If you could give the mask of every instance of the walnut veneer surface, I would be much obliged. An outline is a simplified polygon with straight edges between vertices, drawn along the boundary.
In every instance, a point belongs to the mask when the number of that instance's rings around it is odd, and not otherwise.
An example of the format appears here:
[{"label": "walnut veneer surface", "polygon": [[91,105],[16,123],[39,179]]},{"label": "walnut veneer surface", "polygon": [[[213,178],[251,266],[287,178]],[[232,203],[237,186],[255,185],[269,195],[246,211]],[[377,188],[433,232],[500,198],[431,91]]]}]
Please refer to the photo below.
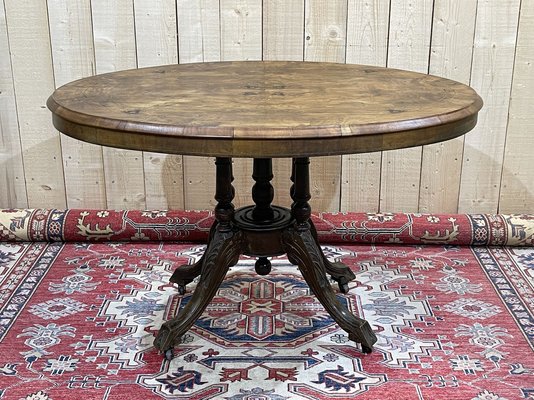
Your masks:
[{"label": "walnut veneer surface", "polygon": [[86,141],[115,147],[180,154],[226,157],[288,157],[333,155],[385,150],[438,142],[461,135],[474,127],[482,101],[473,89],[460,83],[439,77],[406,71],[361,65],[304,62],[248,61],[171,65],[115,72],[86,78],[72,82],[57,89],[49,99],[47,105],[52,110],[55,128],[68,135]]}]

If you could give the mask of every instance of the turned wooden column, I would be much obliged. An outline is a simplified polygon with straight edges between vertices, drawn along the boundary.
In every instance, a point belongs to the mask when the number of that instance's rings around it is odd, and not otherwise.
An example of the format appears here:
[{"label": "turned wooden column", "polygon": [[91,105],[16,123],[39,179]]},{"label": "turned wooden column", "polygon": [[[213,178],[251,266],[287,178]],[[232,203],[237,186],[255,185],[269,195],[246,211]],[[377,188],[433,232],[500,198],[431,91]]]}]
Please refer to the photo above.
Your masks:
[{"label": "turned wooden column", "polygon": [[231,231],[231,222],[233,218],[235,210],[232,200],[234,199],[235,194],[235,190],[232,184],[234,178],[232,171],[232,158],[227,158],[217,157],[215,162],[216,166],[216,191],[214,196],[218,203],[215,207],[215,217],[218,223],[217,229],[221,231]]},{"label": "turned wooden column", "polygon": [[309,229],[309,225],[308,221],[311,215],[311,207],[308,202],[311,197],[309,187],[309,157],[304,157],[302,158],[294,158],[293,163],[291,181],[292,179],[293,184],[290,190],[290,194],[293,201],[291,208],[292,214],[296,221],[297,230],[301,231]]},{"label": "turned wooden column", "polygon": [[272,220],[274,216],[274,212],[271,206],[271,204],[274,198],[274,189],[270,182],[273,178],[272,167],[272,159],[268,158],[255,158],[253,161],[253,171],[252,178],[254,179],[255,183],[252,188],[252,198],[255,204],[252,214],[254,220],[261,221]]}]

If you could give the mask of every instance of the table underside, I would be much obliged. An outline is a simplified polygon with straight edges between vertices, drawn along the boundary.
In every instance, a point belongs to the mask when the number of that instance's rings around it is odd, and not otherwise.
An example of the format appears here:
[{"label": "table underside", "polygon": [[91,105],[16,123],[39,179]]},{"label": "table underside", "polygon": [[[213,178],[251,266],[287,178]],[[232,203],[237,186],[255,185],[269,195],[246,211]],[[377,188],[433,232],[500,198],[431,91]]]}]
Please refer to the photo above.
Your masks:
[{"label": "table underside", "polygon": [[290,209],[271,205],[274,197],[274,190],[272,186],[272,160],[268,158],[254,158],[252,197],[255,204],[235,210],[232,202],[234,195],[232,168],[232,159],[218,157],[216,161],[215,221],[211,229],[206,250],[201,259],[191,265],[183,265],[176,269],[169,281],[178,285],[179,293],[184,294],[186,285],[199,276],[199,281],[190,301],[175,317],[162,325],[153,344],[168,358],[172,358],[172,348],[180,343],[181,337],[197,320],[215,295],[230,267],[236,264],[242,254],[258,258],[255,265],[256,272],[261,275],[269,274],[271,267],[268,257],[287,254],[288,260],[299,268],[309,287],[337,324],[348,333],[349,339],[361,344],[363,353],[369,353],[377,339],[368,322],[352,314],[337,299],[326,274],[337,282],[341,293],[348,293],[348,283],[356,277],[349,267],[339,262],[330,262],[323,253],[318,242],[316,230],[310,218],[311,214],[309,183],[309,158],[293,158],[291,177],[293,183],[290,192],[293,203]]}]

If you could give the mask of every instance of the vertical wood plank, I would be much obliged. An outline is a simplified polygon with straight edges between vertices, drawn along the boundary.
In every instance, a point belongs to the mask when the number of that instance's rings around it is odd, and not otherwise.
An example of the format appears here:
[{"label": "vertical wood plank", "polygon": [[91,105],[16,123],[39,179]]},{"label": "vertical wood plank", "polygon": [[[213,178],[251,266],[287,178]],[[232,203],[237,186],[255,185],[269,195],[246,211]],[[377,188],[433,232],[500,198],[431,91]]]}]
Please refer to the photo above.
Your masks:
[{"label": "vertical wood plank", "polygon": [[351,63],[379,66],[385,66],[387,61],[388,48],[389,16],[390,0],[368,0],[363,2],[358,0],[348,0],[347,31],[347,39],[346,62]]},{"label": "vertical wood plank", "polygon": [[347,0],[337,0],[333,1],[319,0],[306,0],[305,5],[305,61],[315,61],[345,63],[346,43]]},{"label": "vertical wood plank", "polygon": [[[178,35],[179,47],[179,57],[180,63],[219,61],[221,52],[219,6],[219,1],[207,0],[196,1],[184,0],[177,0]],[[183,156],[183,167],[184,177],[183,181],[184,205],[185,209],[213,209],[216,204],[214,199],[215,183],[215,167],[213,158],[207,157]]]},{"label": "vertical wood plank", "polygon": [[54,83],[46,2],[23,2],[11,0],[4,1],[11,54],[12,68],[24,164],[24,168],[28,199],[28,206],[33,207],[49,207],[64,208],[66,204],[63,170],[59,133],[53,128],[50,113],[45,105],[48,97],[54,90]]},{"label": "vertical wood plank", "polygon": [[502,177],[500,193],[499,213],[532,213],[534,209],[534,76],[534,1],[522,1],[520,15],[511,98]]},{"label": "vertical wood plank", "polygon": [[[386,66],[387,56],[389,21],[389,1],[378,0],[370,1],[348,0],[347,29],[347,41],[346,62],[350,63],[382,66]],[[342,156],[341,205],[341,211],[359,211],[374,212],[378,211],[379,203],[381,152],[349,155]]]},{"label": "vertical wood plank", "polygon": [[304,29],[304,2],[300,1],[289,2],[284,0],[264,0],[263,5],[263,60],[299,61],[303,61]]},{"label": "vertical wood plank", "polygon": [[188,0],[177,0],[176,5],[177,9],[178,27],[179,55],[180,63],[204,62],[219,61],[221,49],[219,0],[201,0],[193,2]]},{"label": "vertical wood plank", "polygon": [[262,0],[220,0],[221,38],[221,59],[224,61],[249,60],[262,60]]},{"label": "vertical wood plank", "polygon": [[[428,72],[428,66],[432,16],[432,2],[424,0],[391,0],[389,41],[388,52],[388,67],[410,70],[424,73]],[[396,150],[383,152],[382,161],[380,197],[380,210],[391,212],[414,212],[418,209],[422,147],[406,149]]]},{"label": "vertical wood plank", "polygon": [[[101,0],[92,0],[92,9],[93,29],[95,50],[96,72],[101,73],[133,68],[137,67],[135,36],[133,0],[119,0],[112,2]],[[145,196],[143,162],[142,152],[103,147],[103,151],[107,201],[108,207],[122,209],[142,209],[146,207]]]},{"label": "vertical wood plank", "polygon": [[152,2],[148,0],[134,0],[135,34],[135,41],[137,52],[137,64],[139,68],[177,63],[178,59],[177,26],[177,20],[175,4],[174,0],[164,0],[157,2]]},{"label": "vertical wood plank", "polygon": [[[263,60],[280,60],[303,61],[304,53],[304,2],[289,2],[285,0],[264,0],[263,5]],[[290,206],[292,202],[289,192],[291,185],[290,177],[291,171],[291,159],[273,159],[273,173],[274,175],[273,184],[275,191],[275,195],[273,203],[286,206]]]},{"label": "vertical wood plank", "polygon": [[[466,137],[463,157],[457,157],[463,146],[463,138],[425,147],[416,154],[391,157],[385,152],[380,206],[384,210],[416,211],[434,212],[485,212],[513,212],[530,212],[534,201],[532,191],[533,169],[525,166],[532,162],[532,44],[532,1],[508,0],[501,2],[478,0],[434,0],[433,31],[428,30],[432,2],[391,0],[391,23],[389,35],[389,58],[385,49],[389,0],[303,1],[264,0],[262,9],[260,0],[221,0],[221,17],[218,0],[177,0],[180,62],[215,61],[221,59],[302,59],[304,46],[307,61],[331,61],[383,65],[387,56],[389,66],[428,72],[464,82],[470,82],[486,101],[476,129]],[[173,0],[149,4],[148,0],[122,0],[112,3],[101,0],[51,0],[29,4],[4,0],[0,19],[0,207],[105,207],[122,208],[213,207],[214,168],[212,159],[183,157],[185,201],[180,192],[180,157],[145,153],[106,149],[104,162],[99,147],[65,137],[59,139],[50,122],[50,115],[43,104],[55,86],[72,80],[95,72],[91,26],[93,21],[97,72],[176,62],[175,14]],[[376,211],[380,154],[343,156],[341,181],[337,174],[340,163],[312,158],[314,210],[336,209],[339,200],[342,210]],[[237,204],[249,203],[251,163],[235,160]],[[289,203],[287,195],[289,164],[286,160],[275,160],[276,202]],[[424,63],[431,37],[430,66]],[[472,69],[470,64],[476,17],[476,28]],[[517,19],[521,16],[516,50]],[[409,192],[405,200],[394,197]],[[508,103],[511,86],[513,99]]]},{"label": "vertical wood plank", "polygon": [[[175,0],[167,0],[155,2],[147,0],[134,0],[135,20],[135,33],[137,53],[137,62],[139,68],[167,64],[176,64],[178,59],[177,26]],[[168,155],[160,153],[144,152],[143,156],[146,199],[146,207],[150,209],[167,209],[172,208],[183,209],[184,205],[183,194],[183,179],[182,156],[176,155]]]},{"label": "vertical wood plank", "polygon": [[[434,12],[429,73],[469,84],[470,80],[472,53],[477,4],[477,0],[457,1],[436,0],[434,4]],[[419,208],[420,212],[432,212],[453,213],[457,212],[462,160],[464,137],[460,137],[449,141],[431,145],[423,146]]]},{"label": "vertical wood plank", "polygon": [[496,212],[498,208],[499,190],[502,169],[508,112],[518,21],[520,0],[499,1],[479,0],[478,4],[471,78],[471,84],[486,102],[479,115],[478,124],[474,130],[466,134],[461,178],[459,212]]},{"label": "vertical wood plank", "polygon": [[24,173],[22,154],[19,131],[14,89],[6,20],[3,2],[0,7],[0,189],[0,208],[23,208],[28,206]]},{"label": "vertical wood plank", "polygon": [[[220,0],[221,46],[221,60],[225,61],[244,60],[262,60],[262,0]],[[253,203],[250,194],[253,183],[252,176],[252,160],[248,159],[238,159],[234,159],[233,170],[235,179],[234,186],[236,189],[236,194],[234,204],[238,207]]]},{"label": "vertical wood plank", "polygon": [[[323,61],[345,63],[346,37],[347,29],[346,25],[347,17],[347,0],[305,0],[305,61]],[[310,191],[312,197],[310,203],[314,211],[339,211],[341,189],[340,185],[341,177],[341,156],[331,156],[329,157],[316,157],[311,159],[310,169],[311,179]]]},{"label": "vertical wood plank", "polygon": [[[74,80],[93,75],[95,71],[90,0],[72,0],[66,1],[51,0],[47,1],[48,9],[54,73],[56,88]],[[65,183],[67,195],[67,207],[72,208],[106,208],[105,182],[103,164],[102,147],[74,139],[61,134],[61,141],[65,174]]]}]

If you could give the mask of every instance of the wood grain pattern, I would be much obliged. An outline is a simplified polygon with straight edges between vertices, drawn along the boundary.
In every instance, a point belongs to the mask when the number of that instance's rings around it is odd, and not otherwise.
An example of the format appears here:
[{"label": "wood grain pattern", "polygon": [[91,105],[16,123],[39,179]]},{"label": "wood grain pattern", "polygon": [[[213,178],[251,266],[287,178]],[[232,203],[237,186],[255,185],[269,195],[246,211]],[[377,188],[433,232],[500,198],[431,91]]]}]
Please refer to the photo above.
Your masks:
[{"label": "wood grain pattern", "polygon": [[[470,64],[465,61],[472,58],[474,30],[476,17],[476,1],[454,2],[439,0],[434,3],[434,12],[429,73],[469,84],[471,74]],[[419,212],[438,212],[453,213],[457,212],[462,161],[464,137],[460,137],[455,139],[423,147],[420,190],[419,191]]]},{"label": "wood grain pattern", "polygon": [[[388,67],[405,69],[424,73],[428,72],[428,66],[433,3],[425,0],[391,0],[388,60]],[[381,171],[380,210],[391,212],[399,211],[414,212],[418,209],[422,149],[418,147],[383,153]]]},{"label": "wood grain pattern", "polygon": [[290,2],[283,0],[263,0],[263,58],[264,60],[295,61],[303,61],[304,32],[304,2]]},{"label": "wood grain pattern", "polygon": [[[22,154],[18,124],[18,119],[15,100],[15,95],[13,85],[13,75],[11,65],[11,61],[9,56],[0,56],[0,187],[3,188],[0,192],[0,205],[12,208],[18,207],[23,208],[28,206],[24,173]],[[4,7],[0,7],[0,55],[9,55],[9,46],[6,21]]]},{"label": "wood grain pattern", "polygon": [[50,116],[45,106],[47,94],[54,90],[54,83],[46,5],[43,1],[34,3],[5,0],[4,4],[8,26],[8,32],[17,111],[19,121],[20,137],[23,153],[25,178],[29,207],[51,207],[62,208],[66,206],[64,175],[59,135],[53,128],[50,122]]},{"label": "wood grain pattern", "polygon": [[447,139],[461,134],[474,123],[482,102],[473,89],[457,82],[418,73],[367,66],[322,63],[274,62],[239,62],[174,65],[104,74],[70,83],[55,91],[47,103],[54,114],[54,123],[59,129],[75,137],[121,147],[164,151],[178,153],[218,156],[257,157],[342,154],[410,146]]},{"label": "wood grain pattern", "polygon": [[[178,45],[176,36],[177,28],[175,4],[174,0],[168,0],[157,2],[150,2],[146,0],[134,0],[137,61],[138,68],[166,64],[176,64],[178,60]],[[150,209],[184,209],[182,156],[159,153],[145,152],[143,156],[143,164],[146,199],[146,207]]]},{"label": "wood grain pattern", "polygon": [[[57,90],[48,103],[55,114],[55,123],[61,130],[81,139],[121,147],[201,155],[237,157],[294,157],[306,155],[323,155],[388,149],[438,141],[453,137],[473,128],[481,101],[471,88],[452,81],[411,72],[366,66],[321,63],[279,62],[274,61],[189,64],[159,67],[108,74],[75,82]],[[316,163],[315,168],[323,179],[312,183],[312,195],[322,201],[320,209],[337,207],[327,199],[336,200],[337,191],[333,196],[325,189],[338,186],[340,165],[330,163]],[[242,172],[241,197],[235,204],[247,204],[251,182],[244,181],[248,175]],[[141,97],[137,98],[129,91],[130,87],[138,87]]]},{"label": "wood grain pattern", "polygon": [[[386,66],[388,46],[389,14],[389,1],[380,0],[363,2],[356,0],[349,0],[348,5],[347,28],[347,39],[346,62],[349,63],[379,66]],[[377,152],[347,155],[342,157],[341,202],[340,211],[360,210],[370,212],[375,212],[379,210],[380,176],[382,152]]]},{"label": "wood grain pattern", "polygon": [[261,60],[262,56],[261,48],[262,44],[261,26],[262,26],[262,0],[220,0],[221,36],[221,60],[225,61],[242,60]]},{"label": "wood grain pattern", "polygon": [[[133,0],[120,0],[113,2],[102,0],[94,0],[91,4],[95,50],[96,72],[100,74],[107,72],[137,67],[137,61],[135,41],[130,40],[131,36],[135,37]],[[106,146],[103,150],[107,203],[108,208],[127,208],[142,209],[146,208],[145,184],[142,151],[127,151]]]},{"label": "wood grain pattern", "polygon": [[516,50],[512,90],[503,169],[500,193],[499,212],[508,213],[530,213],[534,208],[534,149],[534,114],[533,110],[534,96],[534,2],[524,1],[521,3],[520,22]]},{"label": "wood grain pattern", "polygon": [[[48,10],[55,83],[56,87],[77,79],[93,75],[95,71],[95,65],[90,6],[90,0],[79,1],[75,0],[66,1],[52,0],[47,2]],[[105,182],[102,150],[101,146],[75,140],[63,134],[61,140],[67,198],[67,206],[71,208],[106,208]]]},{"label": "wood grain pattern", "polygon": [[465,137],[465,143],[460,191],[459,212],[476,208],[479,212],[490,212],[497,209],[507,124],[510,92],[512,78],[515,47],[517,32],[520,0],[512,0],[493,2],[485,0],[479,0],[478,5],[472,68],[471,84],[485,100],[485,105],[476,129]]},{"label": "wood grain pattern", "polygon": [[305,0],[305,60],[319,62],[337,62],[341,63],[345,61],[347,8],[347,0]]},{"label": "wood grain pattern", "polygon": [[176,0],[178,32],[179,54],[180,63],[204,62],[219,61],[221,56],[220,23],[220,8],[219,1],[207,0],[201,0],[193,2],[188,0]]}]

